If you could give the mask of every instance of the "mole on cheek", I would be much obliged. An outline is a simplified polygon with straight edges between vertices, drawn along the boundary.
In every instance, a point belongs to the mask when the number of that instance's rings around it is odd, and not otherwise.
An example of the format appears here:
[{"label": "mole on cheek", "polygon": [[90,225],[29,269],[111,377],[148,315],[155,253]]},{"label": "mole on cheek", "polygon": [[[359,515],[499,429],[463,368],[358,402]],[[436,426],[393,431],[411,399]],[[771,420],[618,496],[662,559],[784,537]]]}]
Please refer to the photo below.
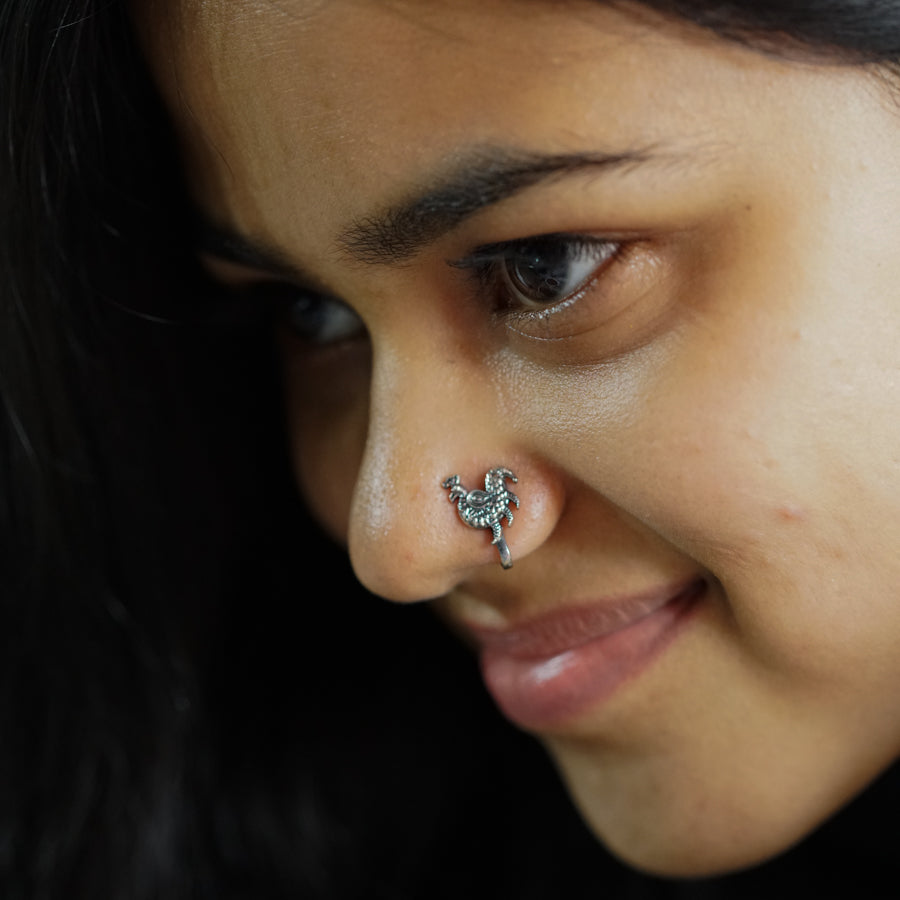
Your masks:
[{"label": "mole on cheek", "polygon": [[805,511],[800,507],[788,504],[778,508],[776,513],[779,520],[785,522],[795,522],[804,520],[806,517]]}]

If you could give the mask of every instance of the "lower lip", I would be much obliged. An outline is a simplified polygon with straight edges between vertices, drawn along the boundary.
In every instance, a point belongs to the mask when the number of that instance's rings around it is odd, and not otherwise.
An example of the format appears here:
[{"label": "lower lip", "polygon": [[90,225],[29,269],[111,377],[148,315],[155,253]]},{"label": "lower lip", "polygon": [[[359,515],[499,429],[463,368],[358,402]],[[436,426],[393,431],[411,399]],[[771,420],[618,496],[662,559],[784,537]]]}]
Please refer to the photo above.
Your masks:
[{"label": "lower lip", "polygon": [[640,674],[671,643],[704,591],[704,584],[697,583],[655,611],[627,626],[577,646],[549,656],[523,658],[487,646],[481,652],[482,674],[489,691],[505,716],[523,728],[538,731],[561,725],[603,702],[625,683]]}]

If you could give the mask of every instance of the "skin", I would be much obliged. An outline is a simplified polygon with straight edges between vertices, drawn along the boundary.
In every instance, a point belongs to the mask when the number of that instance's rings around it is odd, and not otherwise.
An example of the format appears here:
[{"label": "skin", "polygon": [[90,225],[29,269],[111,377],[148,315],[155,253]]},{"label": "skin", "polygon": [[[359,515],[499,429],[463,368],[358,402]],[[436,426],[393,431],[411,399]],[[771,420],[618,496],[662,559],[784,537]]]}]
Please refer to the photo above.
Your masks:
[{"label": "skin", "polygon": [[[347,544],[355,572],[371,591],[402,603],[430,598],[450,624],[508,625],[560,607],[701,577],[708,587],[694,614],[664,652],[612,696],[540,733],[590,827],[626,862],[660,874],[683,875],[727,871],[767,858],[800,839],[892,762],[900,746],[900,553],[900,314],[900,120],[883,83],[861,68],[774,59],[635,8],[613,10],[594,3],[338,0],[210,3],[139,4],[138,29],[181,136],[195,201],[206,218],[265,252],[240,266],[206,255],[212,275],[237,289],[300,276],[353,308],[365,330],[321,346],[283,335],[289,426],[298,483],[324,528]],[[450,171],[477,169],[498,147],[511,154],[634,154],[631,164],[583,167],[539,180],[466,217],[396,262],[364,260],[348,246],[348,230],[445,181]],[[621,239],[626,246],[566,308],[542,316],[504,309],[468,274],[447,264],[483,245],[552,232]],[[516,471],[522,507],[507,535],[516,565],[504,572],[487,538],[461,526],[438,481],[456,471],[469,483],[497,463]]]}]

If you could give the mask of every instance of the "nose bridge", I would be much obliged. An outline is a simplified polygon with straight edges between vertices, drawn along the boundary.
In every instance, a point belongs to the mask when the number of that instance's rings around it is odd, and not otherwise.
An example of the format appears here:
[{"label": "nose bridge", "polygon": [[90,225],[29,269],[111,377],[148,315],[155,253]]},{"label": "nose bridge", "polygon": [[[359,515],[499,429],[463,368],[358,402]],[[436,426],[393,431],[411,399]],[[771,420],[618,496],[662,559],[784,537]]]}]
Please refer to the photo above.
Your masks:
[{"label": "nose bridge", "polygon": [[349,535],[350,556],[358,576],[369,589],[390,599],[409,601],[438,596],[450,588],[457,568],[468,563],[470,555],[454,540],[464,528],[440,483],[449,475],[497,464],[494,456],[505,452],[490,383],[475,360],[419,340],[410,349],[374,348],[368,434],[352,502]]}]

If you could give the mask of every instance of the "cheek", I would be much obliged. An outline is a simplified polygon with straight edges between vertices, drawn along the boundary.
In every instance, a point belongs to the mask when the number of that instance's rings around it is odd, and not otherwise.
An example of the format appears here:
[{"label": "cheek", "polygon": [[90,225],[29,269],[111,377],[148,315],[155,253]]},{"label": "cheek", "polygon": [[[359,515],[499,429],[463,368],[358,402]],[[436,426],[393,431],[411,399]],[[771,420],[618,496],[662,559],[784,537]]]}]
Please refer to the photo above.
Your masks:
[{"label": "cheek", "polygon": [[287,428],[293,466],[299,488],[312,514],[329,534],[342,543],[346,543],[351,503],[368,431],[368,407],[370,359],[367,347],[351,345],[312,358],[289,338],[281,341],[285,387]]},{"label": "cheek", "polygon": [[[542,451],[598,496],[622,509],[668,543],[708,569],[723,586],[732,614],[750,653],[774,668],[828,681],[838,655],[856,667],[869,648],[884,653],[884,627],[900,628],[900,557],[900,479],[897,468],[900,427],[894,385],[896,326],[885,326],[883,285],[867,284],[863,272],[828,272],[824,282],[810,283],[789,272],[777,272],[777,260],[764,269],[771,278],[762,285],[752,271],[726,283],[699,284],[671,335],[623,361],[590,370],[549,373],[504,359],[504,399],[509,419],[534,436],[543,433]],[[846,614],[851,596],[857,606],[850,622]]]}]

